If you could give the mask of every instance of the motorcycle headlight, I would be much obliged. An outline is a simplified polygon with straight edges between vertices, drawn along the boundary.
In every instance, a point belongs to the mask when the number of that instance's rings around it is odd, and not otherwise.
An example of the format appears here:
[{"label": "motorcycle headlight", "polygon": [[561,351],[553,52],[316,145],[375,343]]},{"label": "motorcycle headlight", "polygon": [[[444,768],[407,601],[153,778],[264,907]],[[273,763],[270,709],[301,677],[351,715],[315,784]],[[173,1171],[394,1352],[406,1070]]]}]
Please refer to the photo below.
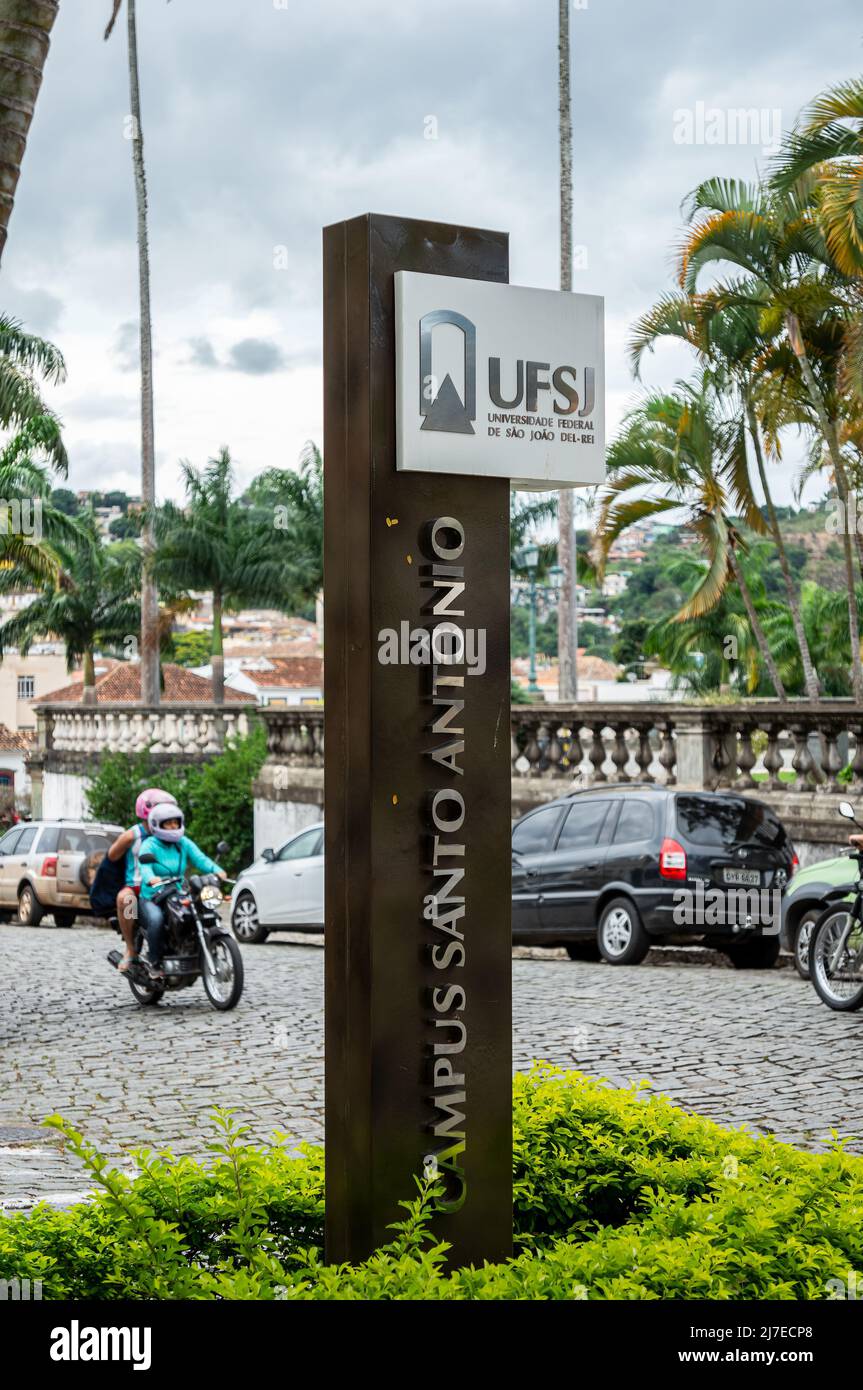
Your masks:
[{"label": "motorcycle headlight", "polygon": [[214,885],[205,885],[201,891],[201,899],[205,902],[221,900],[221,891]]}]

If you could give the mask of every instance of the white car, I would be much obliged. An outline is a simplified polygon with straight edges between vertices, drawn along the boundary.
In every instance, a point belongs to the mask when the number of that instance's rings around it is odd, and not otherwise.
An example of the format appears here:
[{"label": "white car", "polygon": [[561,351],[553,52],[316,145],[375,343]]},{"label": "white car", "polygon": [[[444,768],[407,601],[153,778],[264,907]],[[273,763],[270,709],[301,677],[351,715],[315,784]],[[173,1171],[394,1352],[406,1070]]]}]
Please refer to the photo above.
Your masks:
[{"label": "white car", "polygon": [[247,944],[264,943],[271,930],[282,929],[322,932],[324,920],[324,870],[323,821],[299,831],[276,852],[269,848],[240,874],[231,896],[231,922],[237,938]]}]

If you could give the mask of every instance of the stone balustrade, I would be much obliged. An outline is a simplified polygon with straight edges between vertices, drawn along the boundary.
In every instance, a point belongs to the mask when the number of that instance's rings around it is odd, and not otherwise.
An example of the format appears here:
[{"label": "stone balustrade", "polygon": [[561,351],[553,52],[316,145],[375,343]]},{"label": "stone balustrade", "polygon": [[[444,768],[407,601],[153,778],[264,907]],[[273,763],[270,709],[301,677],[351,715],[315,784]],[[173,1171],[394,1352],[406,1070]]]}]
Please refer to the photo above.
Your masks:
[{"label": "stone balustrade", "polygon": [[[702,706],[678,703],[538,704],[511,708],[512,814],[569,791],[596,785],[652,783],[688,789],[729,790],[754,794],[768,801],[784,819],[796,843],[834,848],[846,838],[835,809],[843,795],[863,803],[863,712],[848,699],[821,703],[764,701]],[[126,705],[39,707],[37,748],[30,758],[35,810],[42,781],[78,779],[82,787],[102,754],[121,751],[132,754],[149,749],[156,762],[203,761],[218,754],[227,738],[248,731],[249,709],[206,705],[148,707]],[[323,804],[324,708],[300,706],[258,710],[267,728],[268,756],[254,785],[256,845],[283,843],[291,831],[321,817]],[[65,815],[73,803],[63,801]]]},{"label": "stone balustrade", "polygon": [[264,709],[262,713],[266,723],[267,735],[268,759],[290,767],[324,768],[324,715],[323,706],[315,707],[291,707],[276,709]]},{"label": "stone balustrade", "polygon": [[[836,810],[842,796],[863,802],[863,713],[849,699],[815,703],[764,701],[705,706],[658,702],[571,706],[552,704],[514,706],[511,711],[512,815],[572,790],[597,785],[651,783],[687,789],[730,790],[756,795],[770,803],[786,823],[804,862],[834,851],[845,842],[845,830]],[[320,817],[323,804],[323,709],[290,708],[262,711],[268,730],[268,758],[256,783],[256,842],[272,843],[289,824],[292,830]]]},{"label": "stone balustrade", "polygon": [[249,714],[256,706],[200,704],[149,706],[101,703],[93,706],[62,704],[37,706],[37,745],[28,757],[34,816],[73,817],[87,815],[86,790],[102,756],[121,752],[133,756],[147,751],[157,765],[204,762],[218,755],[229,739],[249,732]]},{"label": "stone balustrade", "polygon": [[863,792],[863,713],[848,700],[818,703],[762,701],[735,705],[700,706],[646,704],[587,706],[578,711],[563,705],[514,706],[511,719],[513,779],[518,780],[546,779],[581,787],[596,784],[640,782],[799,796],[815,792],[852,795]]},{"label": "stone balustrade", "polygon": [[226,738],[247,732],[248,720],[245,710],[229,706],[219,710],[215,706],[143,707],[101,705],[90,707],[42,706],[39,712],[40,734],[45,733],[40,746],[56,752],[87,754],[126,752],[132,755],[148,750],[154,755],[204,756],[219,753]]}]

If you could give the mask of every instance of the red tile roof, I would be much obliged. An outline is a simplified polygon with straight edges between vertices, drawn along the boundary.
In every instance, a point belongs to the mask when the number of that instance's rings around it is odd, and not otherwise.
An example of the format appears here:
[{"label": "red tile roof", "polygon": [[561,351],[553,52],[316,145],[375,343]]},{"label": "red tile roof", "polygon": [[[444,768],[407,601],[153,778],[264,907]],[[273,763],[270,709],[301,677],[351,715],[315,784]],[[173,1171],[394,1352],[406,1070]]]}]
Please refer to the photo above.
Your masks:
[{"label": "red tile roof", "polygon": [[[162,664],[163,685],[161,703],[169,704],[211,703],[213,698],[211,681],[195,674],[186,668],[172,664]],[[135,704],[141,701],[140,667],[138,663],[121,663],[95,681],[97,703]],[[41,697],[33,705],[81,703],[83,683],[79,680],[71,684]],[[225,688],[225,702],[252,704],[256,698],[250,694]]]},{"label": "red tile roof", "polygon": [[35,731],[12,731],[4,724],[0,723],[0,751],[29,751],[35,742]]},{"label": "red tile roof", "polygon": [[321,688],[323,680],[323,658],[313,656],[293,657],[272,657],[268,655],[267,659],[272,663],[274,669],[261,671],[253,669],[242,670],[242,674],[257,686],[271,688]]}]

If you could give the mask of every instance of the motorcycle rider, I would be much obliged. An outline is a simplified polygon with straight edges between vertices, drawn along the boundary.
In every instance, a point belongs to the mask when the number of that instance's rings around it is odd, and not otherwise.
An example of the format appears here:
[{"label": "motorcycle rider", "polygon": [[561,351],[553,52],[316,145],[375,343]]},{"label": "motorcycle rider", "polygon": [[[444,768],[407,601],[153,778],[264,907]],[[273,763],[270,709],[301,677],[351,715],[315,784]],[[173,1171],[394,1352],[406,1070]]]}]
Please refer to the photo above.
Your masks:
[{"label": "motorcycle rider", "polygon": [[141,863],[141,883],[139,914],[147,935],[150,977],[158,981],[165,979],[161,965],[164,941],[164,911],[153,899],[159,888],[171,880],[183,880],[188,866],[199,872],[217,874],[220,879],[226,879],[225,871],[205,854],[186,834],[182,809],[173,802],[161,802],[153,806],[148,817],[149,837],[142,842],[140,853],[154,856],[155,863]]},{"label": "motorcycle rider", "polygon": [[135,804],[136,823],[116,839],[107,851],[108,859],[116,863],[125,859],[125,883],[116,895],[116,913],[125,948],[125,954],[118,968],[119,973],[125,974],[136,957],[135,946],[135,926],[138,915],[138,900],[141,882],[141,869],[138,861],[143,843],[149,833],[147,819],[152,808],[160,802],[173,802],[171,794],[159,788],[148,788],[140,793]]}]

